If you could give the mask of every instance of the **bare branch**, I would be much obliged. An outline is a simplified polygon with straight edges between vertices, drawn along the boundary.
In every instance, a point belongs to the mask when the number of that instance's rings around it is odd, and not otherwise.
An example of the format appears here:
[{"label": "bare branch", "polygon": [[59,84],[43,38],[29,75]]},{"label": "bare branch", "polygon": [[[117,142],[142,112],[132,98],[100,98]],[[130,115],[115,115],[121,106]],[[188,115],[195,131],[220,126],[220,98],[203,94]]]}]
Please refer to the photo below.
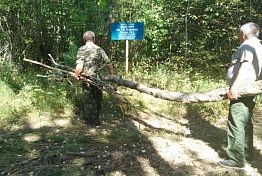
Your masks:
[{"label": "bare branch", "polygon": [[[88,84],[90,84],[95,86],[102,90],[104,90],[109,93],[115,95],[117,95],[118,94],[114,88],[114,87],[109,84],[106,83],[100,80],[94,79],[95,78],[90,79],[89,77],[84,75],[85,74],[81,74],[80,79],[82,81]],[[24,61],[39,65],[43,67],[48,68],[48,69],[58,71],[72,77],[74,76],[74,72],[68,71],[61,69],[49,66],[49,65],[44,64],[37,61],[30,60],[28,59],[24,59]],[[73,70],[72,67],[71,69]]]},{"label": "bare branch", "polygon": [[[158,98],[171,101],[175,101],[185,103],[211,102],[219,101],[227,99],[226,92],[227,94],[228,87],[224,88],[219,88],[205,92],[194,92],[190,93],[178,92],[173,92],[166,90],[162,90],[158,88],[150,87],[143,84],[124,79],[114,76],[105,76],[101,80],[113,82],[119,86],[129,87],[128,88],[136,90],[140,92],[148,94]],[[250,83],[246,83],[241,85],[238,91],[240,97],[251,96],[256,95],[262,93],[262,80]],[[112,94],[117,95],[116,90],[111,85],[104,82],[100,80],[89,79],[83,75],[79,78],[83,81],[93,85]],[[30,62],[47,68],[65,73],[71,76],[75,75],[73,72],[67,71],[49,66],[32,60],[24,59],[24,61]]]},{"label": "bare branch", "polygon": [[70,71],[74,71],[74,69],[68,66],[62,65],[57,63],[54,59],[51,54],[48,54],[48,56],[49,56],[51,60],[54,65],[60,67],[61,68],[65,68],[65,69]]}]

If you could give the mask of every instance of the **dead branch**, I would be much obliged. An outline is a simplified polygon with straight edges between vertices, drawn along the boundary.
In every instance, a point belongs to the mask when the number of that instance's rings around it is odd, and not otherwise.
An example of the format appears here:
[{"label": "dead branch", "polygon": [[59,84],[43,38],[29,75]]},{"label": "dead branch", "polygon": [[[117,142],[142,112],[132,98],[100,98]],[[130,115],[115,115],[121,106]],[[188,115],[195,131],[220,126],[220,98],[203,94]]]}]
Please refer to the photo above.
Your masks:
[{"label": "dead branch", "polygon": [[[150,87],[143,84],[128,80],[123,79],[115,76],[105,76],[101,80],[112,82],[120,86],[128,87],[128,88],[136,90],[140,92],[148,94],[161,99],[185,103],[211,102],[219,101],[227,99],[226,93],[229,87],[223,88],[219,88],[205,92],[194,92],[190,93],[178,92],[173,92],[166,90],[162,90],[158,88]],[[240,86],[239,93],[239,97],[250,96],[260,94],[262,93],[262,80],[251,83],[246,83]],[[89,81],[88,83],[92,84],[101,88],[103,88],[110,92],[110,91],[114,91],[114,88],[108,84],[102,81],[98,82],[86,79],[86,77],[82,76],[79,78],[83,81]],[[49,66],[32,60],[24,59],[24,61],[30,62],[47,68],[65,73],[71,76],[75,75],[73,72],[67,71]]]},{"label": "dead branch", "polygon": [[96,157],[100,154],[96,152],[86,153],[81,153],[67,152],[66,154],[75,156],[88,157]]},{"label": "dead branch", "polygon": [[65,69],[70,71],[74,71],[74,69],[68,66],[59,64],[55,61],[51,54],[48,54],[49,58],[50,56],[51,61],[54,65],[59,67],[60,68]]},{"label": "dead branch", "polygon": [[[80,75],[80,80],[85,83],[96,86],[97,87],[101,90],[103,90],[113,95],[119,95],[116,90],[112,85],[108,84],[101,80],[95,79],[93,78],[91,79],[87,76],[83,74]],[[40,62],[27,59],[24,59],[24,61],[39,65],[46,68],[60,72],[72,77],[74,76],[74,72],[70,71],[68,71],[58,68],[52,67],[48,65],[41,63]],[[71,70],[75,70],[73,69],[71,68]],[[57,64],[60,66],[62,65]]]},{"label": "dead branch", "polygon": [[49,65],[44,64],[37,61],[35,61],[24,58],[23,60],[27,62],[28,62],[39,65],[46,68],[57,71],[67,74],[71,76],[74,76],[74,72],[72,72],[61,69],[49,66]]}]

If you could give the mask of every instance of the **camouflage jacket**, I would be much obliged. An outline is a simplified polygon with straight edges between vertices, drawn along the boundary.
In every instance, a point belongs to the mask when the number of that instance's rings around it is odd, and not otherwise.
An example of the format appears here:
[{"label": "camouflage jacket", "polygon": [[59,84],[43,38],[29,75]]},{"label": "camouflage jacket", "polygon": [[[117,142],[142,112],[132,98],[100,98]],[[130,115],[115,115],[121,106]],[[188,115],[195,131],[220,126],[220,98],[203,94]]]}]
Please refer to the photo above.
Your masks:
[{"label": "camouflage jacket", "polygon": [[101,69],[102,69],[104,65],[108,64],[112,63],[111,62],[103,49],[91,42],[89,42],[84,45],[85,46],[80,47],[78,51],[77,56],[76,64],[84,64],[83,70],[82,72],[87,75],[93,77],[98,77]]}]

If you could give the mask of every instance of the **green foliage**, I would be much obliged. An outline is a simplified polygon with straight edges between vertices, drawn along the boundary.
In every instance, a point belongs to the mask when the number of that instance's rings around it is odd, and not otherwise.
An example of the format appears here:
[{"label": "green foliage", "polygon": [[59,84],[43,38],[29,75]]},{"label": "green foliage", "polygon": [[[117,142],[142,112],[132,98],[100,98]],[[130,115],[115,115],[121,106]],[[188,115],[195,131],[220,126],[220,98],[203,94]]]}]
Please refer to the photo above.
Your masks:
[{"label": "green foliage", "polygon": [[[219,71],[221,66],[230,62],[231,55],[238,45],[237,32],[240,25],[248,21],[253,21],[260,24],[258,16],[261,11],[261,2],[239,1],[175,1],[164,0],[160,1],[137,1],[132,5],[128,3],[123,10],[117,10],[118,14],[113,14],[117,17],[117,21],[141,21],[145,22],[145,41],[137,42],[132,47],[132,51],[139,53],[139,57],[135,61],[140,63],[142,58],[147,58],[151,60],[151,64],[158,62],[166,63],[171,62],[182,69],[187,68],[192,68],[195,70],[211,70],[215,72]],[[121,9],[121,2],[119,2],[115,8]],[[129,12],[129,15],[121,15],[126,12]]]},{"label": "green foliage", "polygon": [[185,1],[171,0],[143,1],[139,0],[131,1],[124,0],[118,1],[107,1],[103,0],[95,1],[87,1],[83,0],[73,1],[60,1],[56,2],[46,1],[17,1],[11,4],[8,0],[4,0],[0,7],[4,15],[0,19],[1,30],[0,39],[0,45],[5,47],[1,51],[1,55],[17,63],[21,62],[23,57],[32,58],[47,62],[47,54],[51,53],[54,56],[71,65],[73,60],[68,57],[60,54],[62,53],[71,52],[74,42],[78,48],[82,43],[82,35],[85,30],[93,30],[97,35],[97,43],[103,47],[115,62],[120,62],[119,58],[124,58],[124,44],[119,41],[114,42],[110,41],[110,26],[112,22],[124,22],[139,21],[145,23],[145,39],[142,41],[133,41],[130,45],[130,57],[136,65],[143,61],[143,58],[150,60],[150,64],[163,63],[173,63],[179,68],[194,68],[194,70],[212,70],[215,72],[220,70],[220,66],[228,63],[232,53],[238,45],[237,36],[238,27],[242,24],[249,21],[253,21],[261,25],[260,21],[262,6],[261,1],[230,1],[226,0],[208,1]]},{"label": "green foliage", "polygon": [[75,43],[71,42],[70,41],[69,47],[67,52],[62,53],[60,57],[59,56],[59,60],[62,60],[63,61],[63,65],[66,65],[73,68],[75,67],[76,56],[78,49],[78,48]]}]

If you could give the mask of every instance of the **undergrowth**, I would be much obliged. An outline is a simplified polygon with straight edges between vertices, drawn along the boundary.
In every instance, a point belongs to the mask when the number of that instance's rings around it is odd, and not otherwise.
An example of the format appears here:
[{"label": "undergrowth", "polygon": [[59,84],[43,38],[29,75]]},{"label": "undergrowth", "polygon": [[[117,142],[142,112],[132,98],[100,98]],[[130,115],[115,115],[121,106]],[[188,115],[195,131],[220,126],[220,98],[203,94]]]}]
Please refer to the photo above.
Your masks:
[{"label": "undergrowth", "polygon": [[[74,99],[75,87],[70,85],[67,81],[58,82],[54,80],[49,80],[46,78],[37,77],[35,72],[29,72],[21,73],[21,70],[19,68],[11,66],[7,66],[2,68],[0,72],[0,103],[0,113],[1,127],[9,128],[13,125],[18,125],[22,123],[27,117],[28,113],[37,112],[48,112],[52,114],[63,111],[66,109],[73,109],[73,106],[75,99],[72,100],[72,96]],[[71,97],[73,91],[74,93]]]},{"label": "undergrowth", "polygon": [[[21,73],[21,71],[18,67],[10,66],[6,66],[1,69],[0,74],[1,79],[0,84],[0,90],[1,94],[0,99],[1,103],[0,108],[2,125],[6,127],[21,122],[25,119],[28,113],[35,111],[39,112],[44,111],[53,114],[57,112],[62,112],[69,109],[73,111],[76,110],[81,103],[81,89],[74,81],[70,82],[65,79],[59,81],[41,77],[36,77],[37,72],[27,72]],[[115,70],[119,69],[117,73],[119,75],[123,75],[127,79],[136,81],[151,86],[166,90],[181,92],[198,92],[210,90],[216,88],[225,86],[224,81],[220,79],[216,80],[210,76],[205,76],[198,73],[192,74],[192,71],[189,70],[182,73],[165,67],[164,65],[160,66],[156,69],[144,69],[143,66],[131,70],[127,75],[121,71],[121,67],[116,66]],[[131,101],[129,102],[142,109],[154,109],[170,115],[174,113],[183,115],[184,111],[185,105],[178,103],[156,99],[147,95],[138,93],[132,90],[123,90],[128,94],[131,92],[135,92],[136,96],[134,97],[130,96],[126,97]],[[205,103],[195,104],[194,106],[198,111],[206,113],[208,117],[212,116],[213,117],[218,116],[225,110],[225,102],[216,102],[214,103]]]}]

